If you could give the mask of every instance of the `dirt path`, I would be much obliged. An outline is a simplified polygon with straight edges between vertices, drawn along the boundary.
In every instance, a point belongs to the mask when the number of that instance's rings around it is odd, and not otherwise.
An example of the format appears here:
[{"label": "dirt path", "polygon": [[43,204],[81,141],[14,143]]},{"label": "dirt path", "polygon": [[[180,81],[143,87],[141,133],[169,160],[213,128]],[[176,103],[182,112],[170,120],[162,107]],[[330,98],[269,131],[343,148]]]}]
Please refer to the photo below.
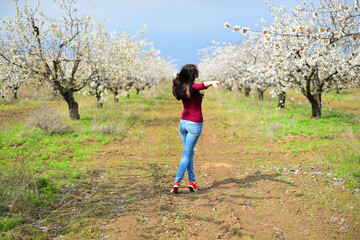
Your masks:
[{"label": "dirt path", "polygon": [[[181,185],[179,194],[170,194],[171,185],[176,173],[182,150],[181,141],[178,132],[178,123],[182,105],[169,97],[159,100],[137,125],[133,127],[124,141],[115,140],[94,155],[93,167],[102,172],[105,186],[97,195],[92,196],[94,204],[93,217],[97,223],[92,226],[87,226],[88,230],[100,232],[96,238],[123,239],[357,239],[360,234],[359,222],[351,213],[352,209],[359,206],[358,198],[333,182],[317,169],[302,167],[309,160],[304,156],[296,156],[284,150],[270,150],[280,148],[282,143],[277,141],[264,143],[244,135],[245,129],[228,129],[224,110],[211,98],[205,100],[203,109],[205,121],[202,135],[196,147],[195,162],[194,167],[199,189],[197,193],[190,193],[187,188],[187,174]],[[248,147],[260,145],[266,150]]]},{"label": "dirt path", "polygon": [[28,107],[30,108],[26,108],[11,110],[4,110],[0,111],[0,127],[1,127],[6,124],[8,124],[9,125],[23,120],[30,116],[30,113],[36,109],[38,108],[36,107]]}]

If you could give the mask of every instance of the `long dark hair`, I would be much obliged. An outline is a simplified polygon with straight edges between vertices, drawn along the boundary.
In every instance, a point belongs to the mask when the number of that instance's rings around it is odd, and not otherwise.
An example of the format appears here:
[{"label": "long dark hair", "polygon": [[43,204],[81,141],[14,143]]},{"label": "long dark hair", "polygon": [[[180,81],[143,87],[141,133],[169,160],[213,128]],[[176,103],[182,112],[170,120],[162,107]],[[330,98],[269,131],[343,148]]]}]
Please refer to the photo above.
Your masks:
[{"label": "long dark hair", "polygon": [[[176,76],[173,81],[173,88],[172,90],[173,94],[177,100],[187,100],[190,98],[201,98],[204,96],[200,92],[193,89],[192,85],[194,84],[195,80],[199,73],[198,68],[193,64],[188,64],[184,66],[183,66],[180,72]],[[187,89],[189,89],[190,95],[190,97],[187,93]]]}]

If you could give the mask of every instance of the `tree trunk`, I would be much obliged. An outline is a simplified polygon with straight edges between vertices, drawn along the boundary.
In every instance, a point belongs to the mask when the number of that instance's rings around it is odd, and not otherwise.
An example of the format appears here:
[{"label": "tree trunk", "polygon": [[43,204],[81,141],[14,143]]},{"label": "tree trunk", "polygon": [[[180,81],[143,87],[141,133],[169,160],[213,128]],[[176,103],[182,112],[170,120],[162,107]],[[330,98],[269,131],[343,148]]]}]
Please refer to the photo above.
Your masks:
[{"label": "tree trunk", "polygon": [[245,96],[248,97],[250,96],[250,93],[251,89],[252,88],[248,87],[243,88],[245,89]]},{"label": "tree trunk", "polygon": [[73,91],[71,90],[67,90],[69,91],[64,92],[62,96],[63,96],[68,105],[69,111],[69,113],[70,119],[75,120],[81,119],[80,118],[80,116],[78,108],[78,104],[75,100],[73,96]]},{"label": "tree trunk", "polygon": [[40,85],[36,87],[36,98],[40,98],[40,90],[41,86]]},{"label": "tree trunk", "polygon": [[98,98],[97,103],[97,107],[98,109],[102,109],[103,107],[103,103],[100,98],[99,100]]},{"label": "tree trunk", "polygon": [[278,94],[278,104],[277,108],[283,108],[285,107],[286,93],[287,92],[280,92],[282,93]]},{"label": "tree trunk", "polygon": [[98,101],[97,105],[98,109],[102,109],[103,107],[103,102],[102,101],[98,99]]},{"label": "tree trunk", "polygon": [[321,118],[321,107],[322,109],[321,102],[321,95],[317,97],[313,97],[312,100],[309,99],[311,103],[312,109],[312,118],[318,119],[316,118]]},{"label": "tree trunk", "polygon": [[316,119],[321,118],[322,98],[323,87],[324,83],[320,80],[318,75],[317,70],[313,70],[313,71],[310,76],[306,78],[306,84],[305,88],[301,88],[301,90],[304,95],[309,101],[311,103],[312,111],[312,115],[311,117]]},{"label": "tree trunk", "polygon": [[136,94],[139,95],[141,89],[137,88],[136,89]]},{"label": "tree trunk", "polygon": [[18,94],[17,96],[18,91],[18,88],[13,88],[13,99],[18,99]]},{"label": "tree trunk", "polygon": [[335,85],[336,93],[339,94],[341,93],[342,88],[338,86],[337,82],[335,80]]},{"label": "tree trunk", "polygon": [[259,96],[259,100],[262,101],[264,100],[264,91],[259,88],[257,88],[258,96]]},{"label": "tree trunk", "polygon": [[238,86],[237,89],[239,93],[242,93],[242,86]]},{"label": "tree trunk", "polygon": [[114,97],[114,102],[119,102],[119,98],[118,91],[116,90],[113,91]]},{"label": "tree trunk", "polygon": [[97,100],[97,107],[98,109],[102,109],[103,108],[103,104],[100,93],[97,92],[96,94]]},{"label": "tree trunk", "polygon": [[316,93],[312,94],[309,92],[306,94],[304,94],[309,101],[311,105],[312,109],[312,116],[310,117],[317,119],[317,118],[321,118],[321,108],[322,110],[321,101],[321,89],[317,89]]}]

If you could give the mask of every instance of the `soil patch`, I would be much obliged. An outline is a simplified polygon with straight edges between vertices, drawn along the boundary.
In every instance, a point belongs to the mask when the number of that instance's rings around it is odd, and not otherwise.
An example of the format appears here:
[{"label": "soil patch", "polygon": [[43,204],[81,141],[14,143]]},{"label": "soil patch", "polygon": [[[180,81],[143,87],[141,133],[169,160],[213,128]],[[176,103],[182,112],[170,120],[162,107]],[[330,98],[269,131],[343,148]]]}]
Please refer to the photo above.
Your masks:
[{"label": "soil patch", "polygon": [[21,108],[13,110],[0,110],[0,126],[7,124],[11,124],[22,121],[30,116],[31,112],[38,108],[39,107],[32,107],[28,108]]}]

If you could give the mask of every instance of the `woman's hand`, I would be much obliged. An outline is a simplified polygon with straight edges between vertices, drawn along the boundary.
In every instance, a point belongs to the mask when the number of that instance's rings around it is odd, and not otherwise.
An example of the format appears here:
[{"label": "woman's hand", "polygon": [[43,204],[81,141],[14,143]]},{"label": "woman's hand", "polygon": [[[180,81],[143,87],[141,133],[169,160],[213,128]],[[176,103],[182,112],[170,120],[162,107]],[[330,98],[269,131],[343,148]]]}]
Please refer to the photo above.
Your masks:
[{"label": "woman's hand", "polygon": [[211,85],[215,88],[217,89],[221,82],[222,81],[211,81]]},{"label": "woman's hand", "polygon": [[219,84],[220,86],[221,81],[206,81],[205,83],[204,81],[204,86],[207,88],[211,86],[215,87],[213,88],[218,88]]}]

